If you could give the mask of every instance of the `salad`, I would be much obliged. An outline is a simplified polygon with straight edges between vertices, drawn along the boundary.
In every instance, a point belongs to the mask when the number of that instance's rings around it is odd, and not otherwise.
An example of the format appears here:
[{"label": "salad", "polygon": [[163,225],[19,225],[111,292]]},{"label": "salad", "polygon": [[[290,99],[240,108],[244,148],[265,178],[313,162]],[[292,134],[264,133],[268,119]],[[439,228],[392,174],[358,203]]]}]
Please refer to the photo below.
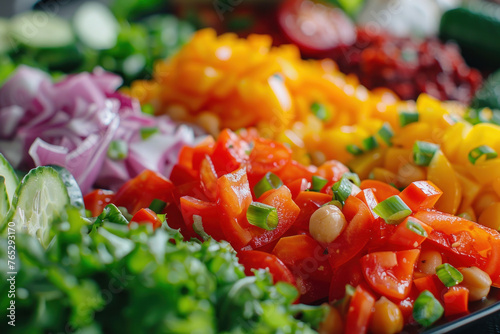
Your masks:
[{"label": "salad", "polygon": [[[218,2],[212,16],[203,9],[193,12],[193,3],[150,1],[114,2],[110,10],[97,3],[84,3],[69,21],[57,16],[32,39],[22,39],[19,22],[30,21],[46,12],[27,12],[0,23],[0,46],[0,121],[0,275],[8,284],[0,285],[3,322],[0,330],[36,333],[64,332],[91,333],[146,332],[161,333],[380,333],[423,332],[476,312],[497,297],[500,286],[500,161],[499,74],[492,74],[494,60],[476,70],[467,65],[497,52],[488,33],[497,31],[499,23],[493,2],[460,5],[454,1],[401,2],[403,12],[427,11],[426,22],[398,18],[374,34],[369,16],[374,10],[379,20],[390,9],[384,1],[336,1],[287,0],[280,4],[248,3],[237,5]],[[477,39],[459,31],[462,18],[485,36]],[[220,13],[225,22],[192,33]],[[274,8],[253,22],[244,19],[263,8]],[[454,39],[464,51],[449,43],[446,39]]]}]

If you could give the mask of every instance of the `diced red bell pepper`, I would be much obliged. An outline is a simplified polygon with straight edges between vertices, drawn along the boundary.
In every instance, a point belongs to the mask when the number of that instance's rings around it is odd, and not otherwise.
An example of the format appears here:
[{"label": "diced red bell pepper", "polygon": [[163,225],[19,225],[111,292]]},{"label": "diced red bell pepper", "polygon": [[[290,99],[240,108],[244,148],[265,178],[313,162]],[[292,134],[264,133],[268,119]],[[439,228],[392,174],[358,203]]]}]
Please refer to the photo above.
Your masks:
[{"label": "diced red bell pepper", "polygon": [[361,286],[357,286],[355,292],[350,303],[349,308],[346,319],[345,326],[344,334],[362,334],[367,333],[369,322],[373,311],[372,310],[374,306],[375,302],[375,298],[371,294],[365,290]]},{"label": "diced red bell pepper", "polygon": [[201,161],[200,168],[200,184],[202,189],[203,189],[205,194],[210,201],[215,201],[217,196],[217,180],[218,178],[212,161],[208,155]]},{"label": "diced red bell pepper", "polygon": [[440,281],[436,274],[432,275],[429,275],[419,278],[414,279],[415,288],[416,287],[420,293],[426,290],[432,293],[437,300],[442,301],[444,293],[447,291],[447,287]]},{"label": "diced red bell pepper", "polygon": [[240,264],[244,266],[246,275],[251,276],[254,274],[252,269],[269,269],[270,273],[272,274],[274,283],[280,282],[284,282],[289,283],[295,286],[296,284],[295,279],[291,272],[281,260],[275,256],[276,255],[254,250],[249,251],[240,251],[237,255]]},{"label": "diced red bell pepper", "polygon": [[[399,245],[411,248],[416,248],[421,245],[432,232],[433,230],[430,226],[411,216],[409,216],[401,223],[397,227],[392,235],[389,239],[390,242],[395,245]],[[417,224],[426,232],[427,236],[421,235],[415,232],[408,227],[408,223]]]},{"label": "diced red bell pepper", "polygon": [[468,303],[469,291],[467,288],[460,286],[453,286],[443,295],[444,302],[445,316],[448,317],[450,316],[468,314]]},{"label": "diced red bell pepper", "polygon": [[194,220],[193,216],[196,215],[201,217],[203,229],[208,235],[212,236],[215,240],[219,241],[225,238],[220,226],[219,219],[220,218],[216,203],[203,201],[189,196],[183,196],[180,200],[181,213],[186,226],[191,233],[195,233],[193,226]]},{"label": "diced red bell pepper", "polygon": [[390,197],[395,195],[399,195],[400,191],[394,187],[386,183],[376,180],[363,180],[360,185],[361,190],[372,188],[375,194],[375,196],[378,202],[381,202]]}]

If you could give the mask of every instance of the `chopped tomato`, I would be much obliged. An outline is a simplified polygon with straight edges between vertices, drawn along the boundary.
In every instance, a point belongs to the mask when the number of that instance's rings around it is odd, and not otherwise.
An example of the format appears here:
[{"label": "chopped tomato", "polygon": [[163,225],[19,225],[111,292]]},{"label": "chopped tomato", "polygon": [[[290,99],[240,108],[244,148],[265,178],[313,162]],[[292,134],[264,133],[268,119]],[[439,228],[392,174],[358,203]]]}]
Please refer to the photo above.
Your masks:
[{"label": "chopped tomato", "polygon": [[316,174],[318,168],[314,166],[305,166],[301,164],[294,160],[290,160],[282,169],[278,170],[275,174],[279,176],[285,185],[286,184],[296,180],[299,178],[305,178],[309,183],[312,179],[312,176]]},{"label": "chopped tomato", "polygon": [[311,237],[307,235],[295,235],[293,236],[281,238],[276,245],[272,253],[278,257],[291,270],[295,277],[300,277],[303,279],[307,279],[311,278],[330,283],[332,272],[330,265],[328,261],[328,256],[324,254],[325,249],[316,241]]},{"label": "chopped tomato", "polygon": [[[493,286],[500,286],[500,234],[496,231],[480,225],[463,218],[440,212],[433,210],[422,210],[417,212],[414,216],[434,229],[426,242],[432,242],[442,250],[449,258],[451,263],[454,265],[470,266],[475,265],[489,274],[493,282]],[[468,263],[463,262],[467,259],[470,259]]]},{"label": "chopped tomato", "polygon": [[195,182],[197,181],[198,177],[197,173],[193,170],[190,168],[180,164],[176,164],[173,168],[170,175],[170,179],[172,183],[176,186],[180,186],[184,184]]},{"label": "chopped tomato", "polygon": [[226,238],[225,238],[236,250],[240,250],[248,244],[252,238],[252,234],[249,230],[251,226],[246,219],[246,212],[252,201],[252,197],[249,186],[245,168],[240,168],[235,171],[222,176],[217,180],[218,195],[217,206],[221,216],[221,227]]},{"label": "chopped tomato", "polygon": [[212,136],[208,136],[193,149],[192,158],[192,168],[197,171],[200,170],[200,166],[202,161],[205,157],[206,155],[210,155],[209,156],[213,153],[215,144],[214,138]]},{"label": "chopped tomato", "polygon": [[375,180],[363,180],[360,185],[361,190],[372,188],[374,192],[376,198],[379,203],[390,197],[395,195],[399,195],[400,191],[394,187],[388,184],[381,181]]},{"label": "chopped tomato", "polygon": [[469,291],[467,288],[459,286],[454,286],[449,289],[443,296],[444,302],[445,316],[447,317],[457,315],[468,314],[468,301]]},{"label": "chopped tomato", "polygon": [[265,193],[266,197],[261,200],[261,202],[276,208],[278,216],[278,225],[274,230],[268,231],[251,225],[251,229],[253,237],[249,244],[253,248],[258,248],[275,240],[282,236],[294,223],[299,213],[300,209],[291,198],[291,194],[289,190],[286,186],[279,187],[281,188],[271,190]]},{"label": "chopped tomato", "polygon": [[201,187],[204,191],[205,194],[210,201],[215,201],[217,196],[217,176],[214,165],[213,165],[212,161],[207,154],[201,162],[200,167],[200,181]]},{"label": "chopped tomato", "polygon": [[219,214],[216,203],[206,202],[189,196],[185,196],[180,198],[180,204],[182,216],[187,228],[194,234],[195,232],[193,226],[194,220],[193,216],[195,215],[200,216],[202,223],[203,230],[209,235],[213,237],[215,240],[219,241],[224,239],[224,235],[220,227],[219,218]]},{"label": "chopped tomato", "polygon": [[373,209],[378,203],[374,192],[372,188],[366,188],[368,189],[364,189],[357,194],[356,197],[362,200],[368,207],[374,219],[378,218],[378,214],[374,213]]},{"label": "chopped tomato", "polygon": [[143,208],[148,208],[151,203],[154,199],[158,199],[168,203],[174,203],[174,190],[175,188],[173,183],[160,174],[149,170],[145,170],[139,175],[125,183],[117,192],[112,202],[117,206],[125,207],[129,213],[133,215]]},{"label": "chopped tomato", "polygon": [[414,213],[420,209],[428,209],[433,208],[436,203],[439,199],[443,193],[439,188],[430,181],[417,181],[412,183],[401,192],[400,197],[412,210]]},{"label": "chopped tomato", "polygon": [[84,202],[86,210],[89,210],[92,216],[92,217],[96,217],[101,214],[104,208],[109,204],[110,204],[114,196],[115,195],[113,191],[100,189],[97,189],[84,196]]},{"label": "chopped tomato", "polygon": [[[401,223],[397,227],[392,235],[389,239],[392,244],[399,245],[411,248],[416,248],[422,244],[431,233],[433,229],[428,225],[413,217],[409,216]],[[425,235],[420,235],[417,229],[421,228],[421,231],[425,233]]]},{"label": "chopped tomato", "polygon": [[387,297],[391,297],[400,300],[406,298],[410,293],[415,263],[419,255],[420,250],[406,250],[408,251],[389,252],[391,251],[381,252],[376,252],[368,254],[361,259],[361,263],[364,276],[369,285],[377,292]]},{"label": "chopped tomato", "polygon": [[361,286],[357,286],[354,294],[351,300],[346,318],[345,329],[344,334],[360,334],[367,333],[369,322],[372,315],[373,309],[375,303],[375,299],[368,291],[364,290]]},{"label": "chopped tomato", "polygon": [[291,159],[291,150],[283,144],[270,140],[262,138],[258,138],[253,141],[253,147],[249,156],[249,174],[262,176],[268,172],[275,172],[286,166]]},{"label": "chopped tomato", "polygon": [[350,195],[346,201],[342,211],[348,223],[343,232],[333,242],[328,245],[328,250],[329,260],[333,268],[338,267],[347,262],[357,254],[361,252],[370,239],[372,233],[374,220],[367,206],[359,199]]},{"label": "chopped tomato", "polygon": [[239,252],[237,256],[240,264],[244,266],[246,275],[253,275],[252,269],[269,269],[270,273],[272,274],[274,283],[280,282],[284,282],[296,285],[294,277],[290,271],[282,261],[274,255],[259,251],[252,250],[250,251],[243,251]]},{"label": "chopped tomato", "polygon": [[129,226],[134,222],[140,224],[142,224],[147,223],[152,224],[154,230],[162,226],[162,221],[160,220],[155,212],[148,208],[143,208],[138,211],[132,218],[129,224]]},{"label": "chopped tomato", "polygon": [[308,182],[306,178],[300,178],[288,183],[285,184],[289,189],[291,191],[292,197],[295,201],[299,193],[305,191],[310,187],[310,183]]},{"label": "chopped tomato", "polygon": [[349,169],[345,165],[338,161],[334,160],[330,160],[325,162],[318,168],[317,175],[318,175],[324,178],[329,182],[335,182],[339,181],[344,173],[349,172]]}]

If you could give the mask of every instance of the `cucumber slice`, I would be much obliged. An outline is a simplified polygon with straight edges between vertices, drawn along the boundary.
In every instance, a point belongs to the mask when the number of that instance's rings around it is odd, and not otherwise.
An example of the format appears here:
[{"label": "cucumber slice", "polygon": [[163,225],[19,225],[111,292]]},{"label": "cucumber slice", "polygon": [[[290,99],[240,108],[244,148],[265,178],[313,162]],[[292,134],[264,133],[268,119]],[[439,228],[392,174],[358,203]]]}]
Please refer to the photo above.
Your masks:
[{"label": "cucumber slice", "polygon": [[65,20],[50,13],[39,11],[32,11],[17,15],[11,20],[10,29],[11,36],[20,43],[33,48],[59,48],[74,44],[75,40],[71,25]]},{"label": "cucumber slice", "polygon": [[[0,176],[4,176],[4,182],[0,182],[5,184],[5,188],[8,198],[9,204],[12,203],[13,196],[19,183],[19,180],[15,171],[13,168],[3,155],[0,152]],[[2,221],[0,218],[0,222]]]},{"label": "cucumber slice", "polygon": [[70,200],[67,189],[58,172],[51,167],[43,166],[31,170],[23,179],[19,185],[13,198],[12,205],[7,218],[7,222],[13,222],[15,228],[18,233],[27,233],[38,238],[42,246],[46,248],[49,244],[53,236],[51,226],[62,221],[66,205],[70,204]]},{"label": "cucumber slice", "polygon": [[95,2],[87,2],[79,7],[73,18],[73,23],[77,35],[80,40],[90,48],[100,50],[109,49],[116,45],[119,31],[119,24],[115,17],[109,9],[101,3]]},{"label": "cucumber slice", "polygon": [[78,184],[76,180],[72,174],[65,168],[57,165],[48,165],[57,171],[63,182],[66,187],[70,201],[71,206],[75,207],[79,210],[81,215],[85,215],[85,209],[83,197],[82,193]]},{"label": "cucumber slice", "polygon": [[8,198],[5,183],[5,178],[2,176],[0,176],[0,222],[1,222],[5,219],[10,208],[10,202]]}]

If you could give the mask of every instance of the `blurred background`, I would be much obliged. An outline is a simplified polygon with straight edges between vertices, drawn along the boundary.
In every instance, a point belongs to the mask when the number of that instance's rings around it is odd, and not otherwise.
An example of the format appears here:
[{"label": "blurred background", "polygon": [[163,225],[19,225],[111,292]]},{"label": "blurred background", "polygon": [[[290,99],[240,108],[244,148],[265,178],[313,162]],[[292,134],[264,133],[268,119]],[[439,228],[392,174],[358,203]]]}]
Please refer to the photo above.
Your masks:
[{"label": "blurred background", "polygon": [[392,89],[401,99],[415,99],[423,92],[442,100],[456,100],[469,105],[500,108],[500,101],[489,93],[479,98],[476,94],[486,79],[500,66],[500,0],[287,0],[105,0],[99,1],[67,0],[38,1],[26,0],[0,0],[0,80],[6,77],[19,63],[35,66],[51,72],[56,77],[66,73],[89,71],[98,66],[121,75],[126,85],[137,79],[150,79],[155,60],[171,57],[186,42],[196,30],[210,26],[219,33],[234,32],[243,37],[252,33],[267,34],[272,37],[274,45],[294,43],[304,58],[332,58],[343,73],[356,75],[364,86],[370,89],[382,87]]}]

